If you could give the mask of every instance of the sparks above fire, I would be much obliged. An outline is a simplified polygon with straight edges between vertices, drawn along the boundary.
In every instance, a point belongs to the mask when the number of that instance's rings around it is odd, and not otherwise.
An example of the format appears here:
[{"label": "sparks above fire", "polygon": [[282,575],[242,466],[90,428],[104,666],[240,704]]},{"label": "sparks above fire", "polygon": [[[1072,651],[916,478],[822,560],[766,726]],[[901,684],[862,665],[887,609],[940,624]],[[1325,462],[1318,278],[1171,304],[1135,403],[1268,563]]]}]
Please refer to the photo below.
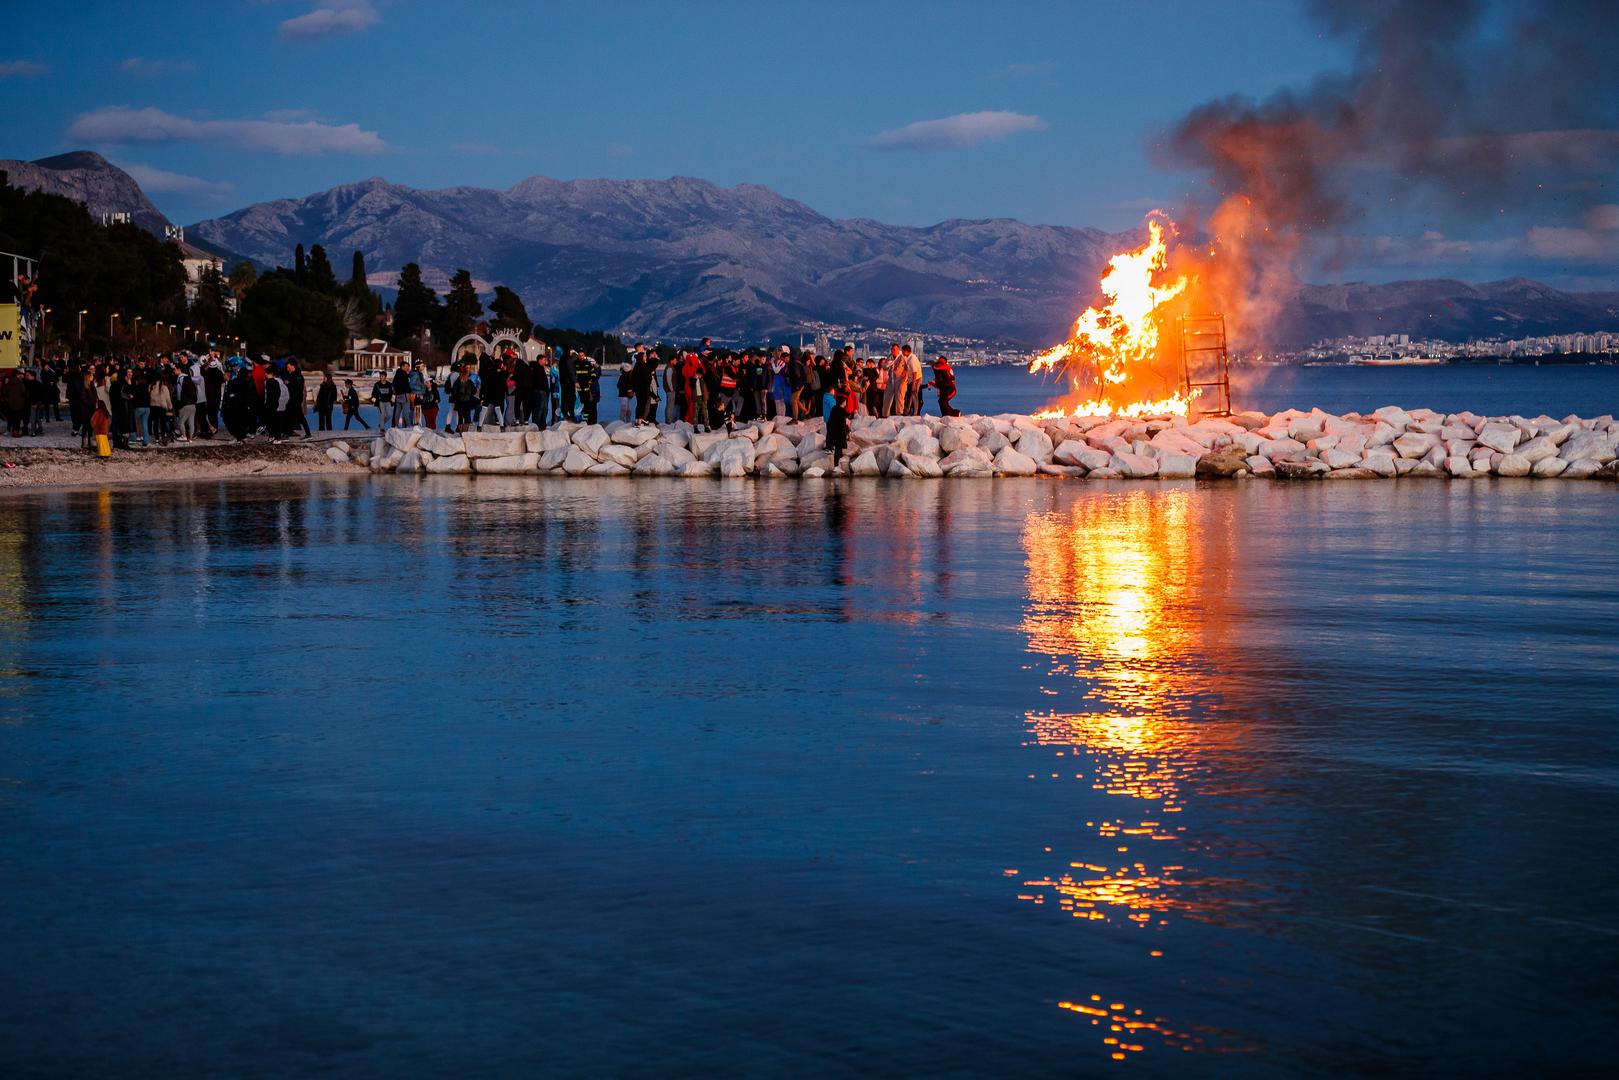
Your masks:
[{"label": "sparks above fire", "polygon": [[1070,415],[1108,415],[1125,416],[1188,415],[1197,390],[1182,388],[1177,360],[1166,350],[1166,327],[1175,315],[1170,304],[1187,293],[1189,278],[1169,272],[1169,237],[1173,235],[1174,223],[1156,216],[1148,220],[1148,240],[1143,246],[1113,255],[1098,285],[1107,303],[1102,307],[1087,307],[1077,318],[1070,338],[1042,354],[1029,364],[1032,372],[1055,371],[1068,380],[1070,391],[1061,402],[1035,415],[1042,418]]}]

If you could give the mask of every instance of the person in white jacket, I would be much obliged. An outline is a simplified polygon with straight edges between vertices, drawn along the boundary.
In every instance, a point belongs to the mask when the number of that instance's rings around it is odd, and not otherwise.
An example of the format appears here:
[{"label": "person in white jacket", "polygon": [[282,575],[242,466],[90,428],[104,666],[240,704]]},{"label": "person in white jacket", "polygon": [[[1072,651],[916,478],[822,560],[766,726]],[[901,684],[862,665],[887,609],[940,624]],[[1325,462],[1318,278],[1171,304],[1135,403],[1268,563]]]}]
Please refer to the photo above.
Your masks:
[{"label": "person in white jacket", "polygon": [[907,368],[902,359],[901,346],[896,343],[891,345],[890,356],[883,361],[883,373],[885,377],[885,384],[881,401],[881,415],[885,417],[896,415],[904,403],[903,397]]}]

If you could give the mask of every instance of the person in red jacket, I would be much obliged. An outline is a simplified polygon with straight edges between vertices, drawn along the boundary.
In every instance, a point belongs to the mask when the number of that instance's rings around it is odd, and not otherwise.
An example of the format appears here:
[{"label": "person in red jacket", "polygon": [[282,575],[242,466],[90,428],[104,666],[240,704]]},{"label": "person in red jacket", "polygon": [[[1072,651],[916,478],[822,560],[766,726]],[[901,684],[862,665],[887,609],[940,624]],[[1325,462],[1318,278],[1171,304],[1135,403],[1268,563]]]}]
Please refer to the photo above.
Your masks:
[{"label": "person in red jacket", "polygon": [[[951,404],[957,390],[956,381],[953,370],[947,357],[940,355],[933,363],[933,379],[925,385],[935,388],[941,416],[947,417],[960,415],[959,411]],[[920,392],[918,392],[918,406],[920,411]]]},{"label": "person in red jacket", "polygon": [[[706,414],[706,386],[700,390],[694,389],[703,377],[704,369],[702,359],[695,353],[687,352],[682,362],[681,369],[685,392],[683,419],[688,423],[695,425],[700,421],[694,416],[694,405],[697,394],[701,393],[705,401],[704,408]],[[706,415],[700,419],[706,425]]]}]

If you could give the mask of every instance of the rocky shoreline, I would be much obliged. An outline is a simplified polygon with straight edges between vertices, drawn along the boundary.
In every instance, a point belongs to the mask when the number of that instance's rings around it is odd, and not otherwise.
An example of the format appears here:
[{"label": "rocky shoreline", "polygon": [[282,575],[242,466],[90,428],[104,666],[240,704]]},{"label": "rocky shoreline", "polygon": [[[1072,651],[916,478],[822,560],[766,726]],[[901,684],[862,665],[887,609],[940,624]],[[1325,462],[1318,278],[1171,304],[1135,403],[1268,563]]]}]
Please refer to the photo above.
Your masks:
[{"label": "rocky shoreline", "polygon": [[1038,419],[1022,415],[886,418],[857,417],[852,423],[847,454],[837,465],[826,447],[823,421],[766,421],[737,426],[732,432],[699,432],[682,423],[662,426],[560,424],[543,431],[480,432],[452,435],[417,428],[395,429],[365,444],[336,443],[326,452],[334,463],[349,462],[378,472],[519,475],[813,478],[840,476],[910,478],[1052,476],[1098,479],[1200,478],[1349,479],[1522,477],[1619,480],[1619,426],[1612,417],[1491,417],[1388,406],[1367,415],[1288,410],[1272,415],[1251,412],[1193,421],[1182,418],[1071,417]]}]

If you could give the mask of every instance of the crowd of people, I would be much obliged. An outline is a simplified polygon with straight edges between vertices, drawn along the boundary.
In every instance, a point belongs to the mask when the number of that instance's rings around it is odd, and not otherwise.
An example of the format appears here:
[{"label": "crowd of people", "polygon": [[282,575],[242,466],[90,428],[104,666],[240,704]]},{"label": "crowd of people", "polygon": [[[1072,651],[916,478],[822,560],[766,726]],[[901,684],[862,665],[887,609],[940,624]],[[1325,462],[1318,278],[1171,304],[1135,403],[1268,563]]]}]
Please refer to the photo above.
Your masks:
[{"label": "crowd of people", "polygon": [[[279,442],[295,434],[309,436],[310,381],[294,357],[273,363],[266,355],[255,362],[242,357],[223,357],[217,351],[206,354],[176,353],[150,357],[69,358],[46,361],[9,373],[0,390],[10,436],[43,436],[45,422],[62,420],[65,407],[72,432],[88,447],[94,434],[107,434],[112,445],[124,449],[208,439],[223,430],[241,441],[260,431]],[[351,380],[340,389],[331,373],[314,375],[313,406],[321,430],[332,430],[334,411],[341,403],[346,414],[357,418],[360,400]]]},{"label": "crowd of people", "polygon": [[[361,414],[362,402],[377,407],[379,427],[419,426],[452,432],[548,425],[562,420],[600,422],[603,374],[596,359],[575,349],[506,346],[495,352],[460,356],[441,381],[420,360],[377,375],[364,397],[352,378],[337,379],[331,372],[306,374],[297,360],[182,353],[145,357],[62,358],[6,373],[0,391],[10,436],[43,435],[46,421],[66,419],[87,448],[102,433],[118,448],[191,442],[223,431],[240,441],[262,431],[274,441],[310,436],[311,404],[319,431],[333,430],[340,411],[344,429],[372,427]],[[943,355],[926,366],[908,345],[895,344],[884,357],[857,357],[851,346],[825,356],[784,346],[774,351],[720,351],[706,338],[697,348],[672,353],[637,344],[616,371],[617,420],[642,424],[686,422],[703,431],[763,418],[803,420],[818,417],[846,426],[852,416],[920,415],[925,389],[934,389],[940,415],[954,415],[955,373]]]},{"label": "crowd of people", "polygon": [[[828,418],[840,406],[847,416],[919,415],[925,389],[933,388],[941,415],[955,415],[956,376],[946,356],[932,361],[930,378],[924,379],[925,364],[908,345],[893,344],[887,357],[858,358],[851,346],[825,356],[781,345],[777,351],[717,351],[706,338],[699,347],[666,357],[657,349],[637,344],[615,374],[619,421],[643,424],[686,422],[703,431],[769,417],[788,419]],[[414,370],[403,362],[392,374],[380,374],[369,393],[385,426],[436,426],[442,412],[446,432],[531,425],[541,428],[560,420],[600,422],[602,372],[595,358],[575,350],[539,348],[531,352],[508,346],[492,353],[460,357],[441,386],[419,363]]]}]

